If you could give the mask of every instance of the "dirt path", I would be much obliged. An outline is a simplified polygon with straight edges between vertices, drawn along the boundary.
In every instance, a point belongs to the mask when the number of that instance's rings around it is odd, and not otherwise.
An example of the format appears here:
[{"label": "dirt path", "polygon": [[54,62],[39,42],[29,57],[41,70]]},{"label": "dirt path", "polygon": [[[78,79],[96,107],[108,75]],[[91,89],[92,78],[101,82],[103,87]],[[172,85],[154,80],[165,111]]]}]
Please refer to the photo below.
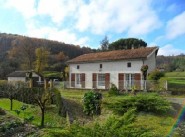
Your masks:
[{"label": "dirt path", "polygon": [[171,97],[169,98],[167,98],[170,102],[175,103],[182,105],[185,104],[185,98],[181,98],[173,97],[174,98]]}]

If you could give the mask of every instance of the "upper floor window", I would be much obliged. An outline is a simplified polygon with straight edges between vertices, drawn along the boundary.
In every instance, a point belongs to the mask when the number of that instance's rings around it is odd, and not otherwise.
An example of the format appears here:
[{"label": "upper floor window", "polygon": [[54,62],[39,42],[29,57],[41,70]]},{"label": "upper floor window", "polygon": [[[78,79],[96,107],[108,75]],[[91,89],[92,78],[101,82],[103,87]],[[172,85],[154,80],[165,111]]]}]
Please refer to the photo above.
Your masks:
[{"label": "upper floor window", "polygon": [[103,64],[100,64],[100,68],[101,70],[103,66],[101,65]]},{"label": "upper floor window", "polygon": [[127,65],[127,67],[131,67],[131,62],[128,62]]},{"label": "upper floor window", "polygon": [[77,69],[80,69],[80,67],[81,66],[77,65]]}]

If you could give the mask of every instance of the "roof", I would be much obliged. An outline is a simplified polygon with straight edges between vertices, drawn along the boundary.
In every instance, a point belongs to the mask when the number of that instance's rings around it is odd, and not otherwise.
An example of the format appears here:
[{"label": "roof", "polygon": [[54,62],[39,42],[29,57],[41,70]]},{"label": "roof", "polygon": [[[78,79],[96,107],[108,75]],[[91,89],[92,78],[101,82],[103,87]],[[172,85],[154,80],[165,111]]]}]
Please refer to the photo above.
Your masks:
[{"label": "roof", "polygon": [[66,62],[70,64],[75,63],[81,63],[90,62],[107,61],[119,60],[136,59],[145,59],[151,54],[154,52],[156,52],[157,55],[158,47],[145,47],[147,48],[141,47],[143,48],[134,49],[122,50],[118,50],[103,52],[91,53],[82,55],[75,58],[71,60],[70,60]]},{"label": "roof", "polygon": [[[15,71],[7,75],[7,77],[26,77],[26,73],[30,71]],[[41,77],[43,76],[35,72],[33,73],[35,73],[39,76]]]}]

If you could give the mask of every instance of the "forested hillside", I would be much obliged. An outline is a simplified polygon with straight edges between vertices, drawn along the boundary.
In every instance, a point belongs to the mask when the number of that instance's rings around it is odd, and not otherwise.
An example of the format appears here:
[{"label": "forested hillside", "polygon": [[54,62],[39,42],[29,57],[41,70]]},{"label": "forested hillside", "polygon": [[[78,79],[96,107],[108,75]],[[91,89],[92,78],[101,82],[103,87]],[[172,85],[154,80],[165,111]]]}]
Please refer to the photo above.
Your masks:
[{"label": "forested hillside", "polygon": [[[6,75],[13,71],[18,70],[29,70],[33,69],[34,70],[41,69],[49,71],[60,71],[58,72],[64,71],[65,66],[66,66],[65,62],[70,59],[86,53],[103,51],[103,49],[95,50],[97,49],[92,49],[88,47],[81,47],[78,45],[67,44],[65,43],[43,39],[33,38],[17,35],[2,33],[0,33],[0,78],[6,78]],[[177,56],[158,56],[157,59],[157,66],[158,68],[162,68],[166,71],[185,71],[185,55],[179,55]],[[36,66],[38,66],[37,62],[39,61],[36,59],[42,55],[38,55],[39,52],[36,53],[36,51],[41,51],[40,54],[43,53],[41,54],[47,53],[48,55],[47,60],[44,60],[45,64],[44,63],[44,68],[36,68]],[[136,48],[138,48],[136,40],[137,42],[138,40],[139,45],[144,45],[139,43],[140,42],[146,43],[144,41],[135,39],[133,38],[127,39],[121,39],[117,41],[123,43],[122,47],[124,47],[124,42],[121,41],[131,41],[129,42],[133,44],[132,45],[136,44]],[[111,45],[115,46],[115,42],[109,43],[107,40],[106,45],[107,46]],[[125,49],[119,46],[118,49]],[[106,49],[109,50],[116,50],[114,49]],[[41,56],[45,57],[45,55]],[[117,44],[120,45],[119,43]]]},{"label": "forested hillside", "polygon": [[82,48],[78,45],[67,44],[65,43],[43,39],[33,38],[17,35],[2,33],[0,33],[0,77],[4,79],[6,75],[15,70],[21,70],[34,69],[36,57],[35,52],[37,48],[45,48],[51,54],[49,54],[47,71],[48,70],[62,71],[64,68],[66,59],[67,60],[73,58],[82,54],[89,53],[93,50],[87,47],[82,47]]},{"label": "forested hillside", "polygon": [[172,56],[158,56],[157,59],[157,67],[160,68],[164,69],[166,71],[171,71],[169,72],[174,71],[178,71],[180,72],[185,71],[185,55],[181,54],[182,55]]}]

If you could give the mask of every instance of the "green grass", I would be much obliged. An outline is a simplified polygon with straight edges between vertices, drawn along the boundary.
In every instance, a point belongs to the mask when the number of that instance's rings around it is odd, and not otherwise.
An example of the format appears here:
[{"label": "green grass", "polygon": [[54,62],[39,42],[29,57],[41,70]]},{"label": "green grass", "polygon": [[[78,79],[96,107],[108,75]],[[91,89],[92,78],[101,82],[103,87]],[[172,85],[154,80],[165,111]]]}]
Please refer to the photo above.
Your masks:
[{"label": "green grass", "polygon": [[169,90],[173,92],[172,94],[176,95],[177,94],[185,94],[185,72],[169,72],[165,73],[165,78],[168,82],[168,90]]},{"label": "green grass", "polygon": [[174,124],[175,120],[174,118],[167,116],[158,116],[150,114],[142,113],[140,113],[137,118],[135,124],[136,128],[137,126],[142,127],[146,127],[153,130],[153,134],[154,133],[158,136],[160,137],[167,136],[171,129],[173,124]]},{"label": "green grass", "polygon": [[167,72],[166,74],[165,72],[165,77],[185,77],[185,72]]},{"label": "green grass", "polygon": [[[33,119],[32,124],[39,126],[40,125],[41,117],[41,112],[39,107],[32,105],[25,104],[28,108],[23,112],[22,110],[18,116],[15,110],[20,110],[21,106],[24,104],[16,100],[13,101],[13,109],[14,110],[10,111],[10,103],[9,99],[0,99],[0,107],[5,110],[9,113],[23,120],[23,119],[28,117],[30,116],[34,116],[34,121]],[[64,126],[65,120],[65,119],[59,116],[57,110],[56,106],[52,105],[49,107],[47,107],[45,114],[45,125],[49,127],[60,127]]]},{"label": "green grass", "polygon": [[[105,122],[108,118],[109,117],[113,115],[112,111],[110,110],[106,107],[106,103],[113,102],[115,102],[124,98],[128,96],[126,95],[113,96],[109,97],[107,93],[108,92],[102,92],[103,96],[102,103],[102,112],[100,116],[89,117],[84,115],[83,112],[83,103],[82,101],[84,93],[88,91],[89,90],[77,90],[65,89],[61,89],[61,94],[64,98],[68,100],[70,104],[69,108],[75,118],[75,120],[81,123],[85,124],[85,126],[92,127],[92,125],[96,122],[100,123],[101,124]],[[137,116],[136,122],[133,124],[137,127],[143,127],[143,128],[147,127],[149,128],[160,137],[166,136],[169,132],[175,121],[171,116],[167,116],[167,115],[163,116],[144,113],[139,113]],[[43,136],[45,137],[59,135],[60,133],[65,134],[65,131],[67,135],[68,130],[66,130],[64,126],[66,122],[66,121],[63,117],[58,116],[56,106],[52,105],[46,109],[45,122],[46,128],[43,129],[39,131],[39,136]],[[28,109],[26,109],[25,114],[25,116],[33,115],[35,118],[32,123],[36,125],[40,125],[40,118],[41,113],[39,107],[31,105],[28,105]],[[22,111],[18,117],[15,111],[10,111],[10,103],[8,99],[0,99],[0,107],[4,109],[9,113],[23,120],[24,116]],[[14,100],[13,110],[20,109],[23,103],[18,101]]]},{"label": "green grass", "polygon": [[44,71],[43,73],[44,77],[62,77],[62,73],[61,72],[53,71]]}]

